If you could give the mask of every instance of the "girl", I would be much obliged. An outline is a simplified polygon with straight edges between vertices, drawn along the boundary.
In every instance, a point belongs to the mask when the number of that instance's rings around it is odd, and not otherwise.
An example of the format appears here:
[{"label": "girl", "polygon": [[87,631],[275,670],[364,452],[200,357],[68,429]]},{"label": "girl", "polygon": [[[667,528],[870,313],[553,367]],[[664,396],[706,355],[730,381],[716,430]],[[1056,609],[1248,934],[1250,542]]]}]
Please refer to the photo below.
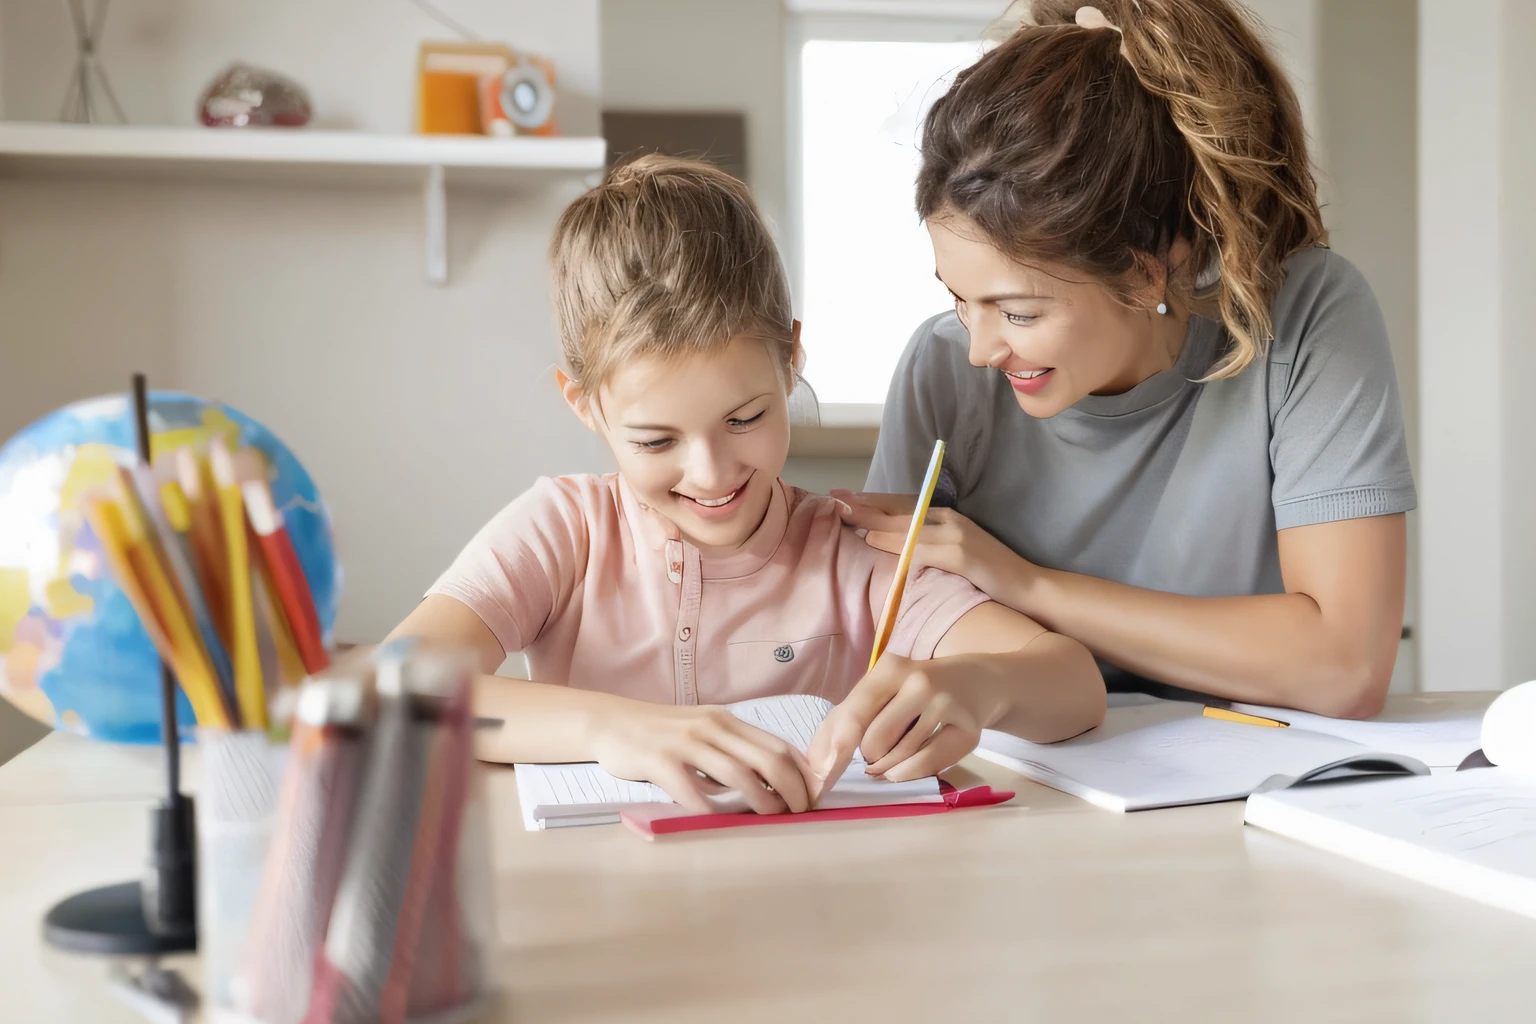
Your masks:
[{"label": "girl", "polygon": [[[1385,325],[1369,285],[1347,261],[1327,250],[1298,104],[1289,84],[1239,8],[1226,0],[1109,0],[1099,9],[1037,1],[1032,21],[962,74],[926,117],[916,203],[932,237],[938,275],[954,295],[955,309],[919,327],[892,382],[868,490],[913,492],[935,436],[949,440],[957,508],[931,515],[918,560],[967,576],[998,601],[1083,642],[1102,659],[1112,686],[1151,680],[1230,698],[1348,717],[1379,711],[1391,678],[1405,605],[1405,514],[1416,502]],[[892,551],[909,518],[910,498],[873,494],[856,500],[846,521],[869,530],[868,543]]]},{"label": "girl", "polygon": [[[840,523],[837,504],[780,482],[789,442],[788,399],[801,357],[785,275],[768,232],[744,185],[709,165],[649,156],[622,168],[564,212],[551,245],[553,287],[566,368],[557,377],[571,410],[610,445],[619,473],[541,480],[483,528],[396,633],[471,646],[489,674],[513,651],[526,652],[533,682],[483,676],[476,691],[477,713],[505,723],[479,737],[481,757],[508,762],[596,761],[616,776],[654,782],[694,811],[708,811],[698,773],[738,790],[758,812],[804,811],[861,745],[873,773],[906,780],[940,771],[973,749],[985,727],[1047,742],[1096,726],[1105,705],[1102,679],[1087,649],[991,602],[961,577],[927,569],[912,578],[888,654],[861,680],[895,564]],[[840,702],[806,755],[714,706],[748,698],[807,691]]]}]

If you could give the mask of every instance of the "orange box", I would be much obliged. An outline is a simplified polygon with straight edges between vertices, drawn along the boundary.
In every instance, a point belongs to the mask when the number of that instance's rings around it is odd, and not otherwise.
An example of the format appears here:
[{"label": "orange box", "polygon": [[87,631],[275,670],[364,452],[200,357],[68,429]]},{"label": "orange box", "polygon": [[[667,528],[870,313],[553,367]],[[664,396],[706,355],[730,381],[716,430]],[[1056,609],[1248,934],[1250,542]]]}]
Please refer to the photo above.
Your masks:
[{"label": "orange box", "polygon": [[554,82],[554,66],[548,59],[518,54],[502,43],[421,43],[418,66],[417,131],[422,134],[555,135],[555,119],[552,108],[546,121],[534,129],[514,129],[501,108],[501,85],[508,71],[524,63],[537,69],[547,81],[551,96]]}]

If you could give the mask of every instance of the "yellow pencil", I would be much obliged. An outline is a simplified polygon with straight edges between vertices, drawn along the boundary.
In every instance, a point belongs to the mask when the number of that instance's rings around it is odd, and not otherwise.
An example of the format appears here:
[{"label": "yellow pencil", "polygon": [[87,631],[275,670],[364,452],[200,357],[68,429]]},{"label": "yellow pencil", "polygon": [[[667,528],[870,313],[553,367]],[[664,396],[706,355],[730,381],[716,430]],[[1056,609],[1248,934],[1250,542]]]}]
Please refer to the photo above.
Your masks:
[{"label": "yellow pencil", "polygon": [[890,640],[901,603],[914,552],[936,485],[945,452],[945,442],[937,439],[927,470],[887,599],[879,621],[868,668],[872,671]]},{"label": "yellow pencil", "polygon": [[220,438],[215,438],[209,446],[216,494],[223,530],[224,550],[228,558],[229,608],[232,646],[231,655],[241,724],[247,729],[266,729],[268,721],[254,614],[254,599],[249,546],[243,500],[231,452]]},{"label": "yellow pencil", "polygon": [[172,668],[188,697],[199,725],[229,729],[231,725],[229,710],[225,707],[214,670],[177,585],[160,552],[145,511],[140,507],[132,479],[124,469],[114,481],[112,510],[116,513],[127,558],[140,587],[153,608],[170,646]]},{"label": "yellow pencil", "polygon": [[1218,707],[1206,706],[1203,713],[1205,717],[1213,718],[1245,724],[1268,727],[1288,727],[1289,723],[1280,720],[1261,717]]}]

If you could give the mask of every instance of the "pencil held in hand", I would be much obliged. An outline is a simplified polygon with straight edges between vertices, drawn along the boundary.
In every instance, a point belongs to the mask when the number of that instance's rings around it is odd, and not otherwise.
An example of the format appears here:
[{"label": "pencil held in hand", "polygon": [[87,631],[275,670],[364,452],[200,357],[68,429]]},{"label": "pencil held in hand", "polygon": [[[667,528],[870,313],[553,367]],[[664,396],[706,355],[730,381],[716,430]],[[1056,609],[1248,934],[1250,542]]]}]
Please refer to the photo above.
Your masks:
[{"label": "pencil held in hand", "polygon": [[938,479],[945,452],[945,442],[937,439],[912,516],[907,535],[896,569],[889,594],[879,620],[868,669],[873,669],[890,641],[914,553]]}]

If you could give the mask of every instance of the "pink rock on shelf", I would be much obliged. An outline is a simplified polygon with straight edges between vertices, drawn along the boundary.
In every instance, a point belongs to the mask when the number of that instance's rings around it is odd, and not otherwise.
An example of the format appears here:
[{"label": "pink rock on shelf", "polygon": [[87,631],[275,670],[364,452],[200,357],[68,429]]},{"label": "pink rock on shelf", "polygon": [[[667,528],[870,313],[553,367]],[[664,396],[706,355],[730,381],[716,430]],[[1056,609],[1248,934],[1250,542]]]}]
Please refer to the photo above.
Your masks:
[{"label": "pink rock on shelf", "polygon": [[219,75],[204,92],[200,106],[200,120],[205,125],[213,127],[238,127],[261,126],[298,127],[309,123],[312,111],[309,95],[298,83],[276,72],[236,63]]}]

